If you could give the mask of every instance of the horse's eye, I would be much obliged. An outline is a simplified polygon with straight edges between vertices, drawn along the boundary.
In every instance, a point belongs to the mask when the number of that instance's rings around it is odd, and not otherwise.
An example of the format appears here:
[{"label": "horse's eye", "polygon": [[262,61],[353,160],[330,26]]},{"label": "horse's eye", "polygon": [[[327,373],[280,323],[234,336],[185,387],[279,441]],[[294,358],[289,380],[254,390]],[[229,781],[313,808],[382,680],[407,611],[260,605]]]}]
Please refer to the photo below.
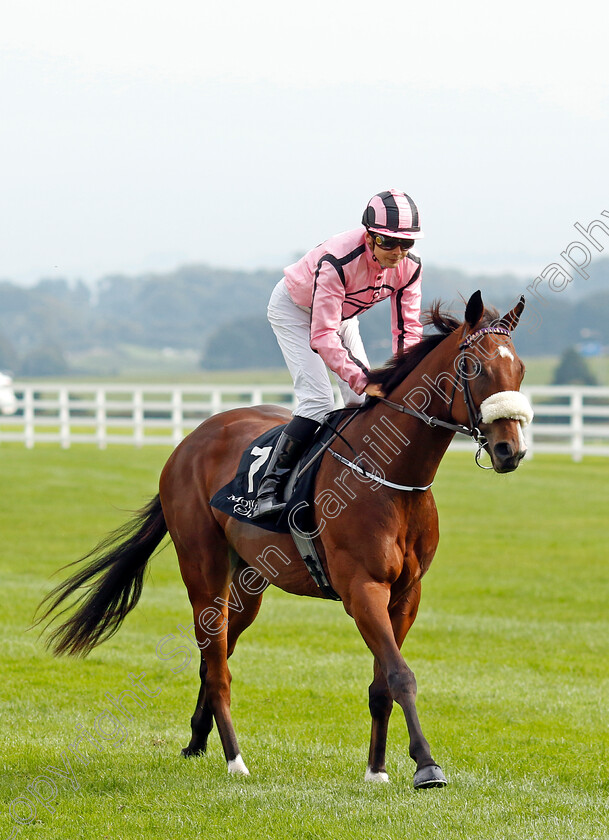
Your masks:
[{"label": "horse's eye", "polygon": [[487,374],[481,362],[478,358],[472,359],[470,358],[469,360],[460,362],[459,366],[460,368],[460,372],[471,381],[481,376],[486,378]]}]

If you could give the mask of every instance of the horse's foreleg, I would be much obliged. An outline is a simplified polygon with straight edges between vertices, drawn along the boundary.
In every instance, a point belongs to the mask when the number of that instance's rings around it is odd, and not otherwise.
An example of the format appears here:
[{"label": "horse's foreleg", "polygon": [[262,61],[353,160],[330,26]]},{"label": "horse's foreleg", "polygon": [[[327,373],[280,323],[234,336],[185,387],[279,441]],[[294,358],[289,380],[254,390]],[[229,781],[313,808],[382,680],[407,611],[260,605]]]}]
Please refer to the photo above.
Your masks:
[{"label": "horse's foreleg", "polygon": [[[393,700],[385,677],[377,659],[375,657],[374,668],[374,678],[369,688],[369,706],[372,722],[369,756],[366,777],[367,781],[388,781],[385,763],[388,724],[393,705]],[[398,601],[388,607],[396,643],[400,650],[408,631],[415,620],[420,600],[421,587],[419,582]]]},{"label": "horse's foreleg", "polygon": [[[362,581],[354,580],[350,591],[349,610],[355,621],[362,636],[378,662],[393,701],[397,702],[403,709],[409,734],[410,744],[409,752],[417,767],[413,783],[417,788],[445,785],[446,781],[440,769],[432,757],[429,745],[423,734],[416,709],[416,681],[413,673],[408,667],[400,652],[389,613],[390,586],[370,580]],[[386,724],[377,712],[377,727],[376,740],[377,748],[381,746],[381,738],[386,739]]]}]

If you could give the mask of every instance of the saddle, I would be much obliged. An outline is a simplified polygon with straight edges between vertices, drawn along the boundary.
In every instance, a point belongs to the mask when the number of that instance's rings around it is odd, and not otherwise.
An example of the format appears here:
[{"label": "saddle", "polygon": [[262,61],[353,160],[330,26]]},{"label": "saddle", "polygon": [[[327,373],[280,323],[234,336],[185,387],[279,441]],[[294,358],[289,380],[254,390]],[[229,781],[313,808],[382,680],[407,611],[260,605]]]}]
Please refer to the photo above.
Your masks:
[{"label": "saddle", "polygon": [[[258,487],[273,449],[285,425],[274,427],[255,439],[243,453],[235,477],[211,498],[211,506],[243,522],[248,522],[268,531],[276,533],[291,533],[297,548],[313,579],[328,599],[341,600],[328,581],[320,559],[316,551],[311,533],[315,528],[313,517],[313,496],[315,479],[322,457],[314,458],[335,433],[331,425],[324,424],[318,431],[309,448],[305,451],[289,477],[284,490],[285,507],[276,518],[270,517],[252,522],[250,518],[254,508]],[[299,476],[302,468],[311,462],[310,466]]]}]

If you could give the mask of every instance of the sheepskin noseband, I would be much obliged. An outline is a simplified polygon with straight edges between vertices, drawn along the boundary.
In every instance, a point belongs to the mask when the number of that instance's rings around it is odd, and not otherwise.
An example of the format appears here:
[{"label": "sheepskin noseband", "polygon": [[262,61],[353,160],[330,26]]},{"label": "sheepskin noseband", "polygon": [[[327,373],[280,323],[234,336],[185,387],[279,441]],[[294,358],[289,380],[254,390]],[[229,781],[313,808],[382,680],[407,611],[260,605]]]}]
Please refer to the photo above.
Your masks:
[{"label": "sheepskin noseband", "polygon": [[484,424],[489,424],[498,419],[507,419],[518,420],[522,426],[528,425],[532,420],[534,415],[533,410],[528,399],[520,391],[502,391],[494,394],[484,400],[480,406],[481,417]]}]

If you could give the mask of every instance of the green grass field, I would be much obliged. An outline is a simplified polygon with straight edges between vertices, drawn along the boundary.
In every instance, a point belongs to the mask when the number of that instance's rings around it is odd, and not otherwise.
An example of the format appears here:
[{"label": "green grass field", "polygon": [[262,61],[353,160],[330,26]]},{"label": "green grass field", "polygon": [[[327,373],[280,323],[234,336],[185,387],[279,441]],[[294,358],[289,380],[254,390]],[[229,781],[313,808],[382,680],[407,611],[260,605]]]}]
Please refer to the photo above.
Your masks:
[{"label": "green grass field", "polygon": [[[0,631],[2,664],[0,735],[0,838],[89,839],[194,838],[454,838],[472,840],[609,839],[609,540],[607,528],[609,461],[589,458],[577,465],[562,457],[537,457],[507,477],[479,471],[468,454],[448,454],[434,486],[441,520],[441,546],[424,584],[421,611],[403,649],[420,685],[418,703],[423,728],[449,780],[448,788],[415,793],[403,714],[394,710],[389,732],[389,785],[364,784],[369,731],[367,689],[371,675],[371,657],[341,605],[267,591],[259,619],[242,639],[233,660],[233,716],[251,778],[229,778],[215,729],[205,758],[183,761],[178,752],[187,743],[198,683],[195,659],[178,675],[154,654],[158,640],[190,621],[189,605],[171,545],[155,558],[141,603],[116,636],[85,660],[53,660],[28,628],[36,604],[53,584],[49,576],[62,564],[77,558],[157,491],[157,477],[170,449],[113,447],[103,452],[84,446],[65,451],[47,445],[32,450],[3,444],[0,451],[3,478]],[[144,671],[148,690],[160,690],[110,741],[95,739],[80,761],[67,747],[87,735],[118,693]],[[55,776],[46,767],[65,770],[64,757],[70,756],[71,775]],[[55,791],[40,777],[52,775]]]}]

